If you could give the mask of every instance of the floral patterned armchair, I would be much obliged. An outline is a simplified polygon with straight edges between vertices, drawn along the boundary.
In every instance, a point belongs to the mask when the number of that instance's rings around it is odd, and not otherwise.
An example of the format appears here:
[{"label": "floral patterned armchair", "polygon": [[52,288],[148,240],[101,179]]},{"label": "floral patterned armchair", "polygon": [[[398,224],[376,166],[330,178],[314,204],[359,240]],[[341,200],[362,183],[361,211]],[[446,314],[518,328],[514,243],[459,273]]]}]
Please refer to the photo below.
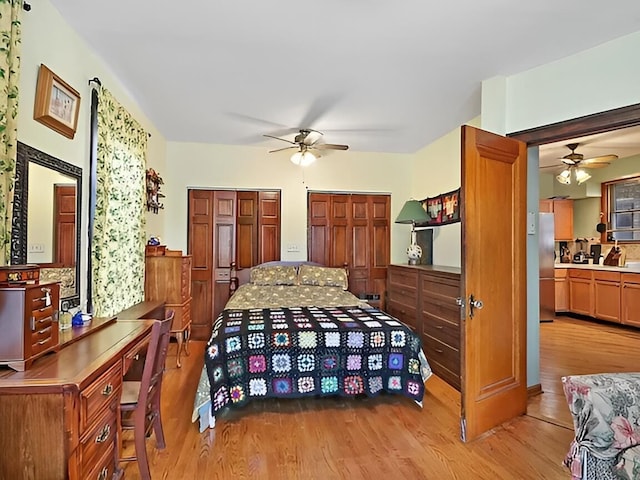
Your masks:
[{"label": "floral patterned armchair", "polygon": [[573,480],[640,480],[640,373],[611,373],[562,377],[563,389],[573,418],[575,437],[564,463],[570,468]]}]

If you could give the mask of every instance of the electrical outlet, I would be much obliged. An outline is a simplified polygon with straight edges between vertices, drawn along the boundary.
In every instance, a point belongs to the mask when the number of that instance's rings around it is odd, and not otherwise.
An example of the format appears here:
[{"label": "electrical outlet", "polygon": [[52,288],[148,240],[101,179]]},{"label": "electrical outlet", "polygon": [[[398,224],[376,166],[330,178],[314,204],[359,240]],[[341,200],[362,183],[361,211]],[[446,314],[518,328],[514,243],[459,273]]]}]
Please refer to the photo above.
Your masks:
[{"label": "electrical outlet", "polygon": [[289,243],[291,244],[287,244],[287,252],[299,252],[300,250],[298,245],[294,243]]},{"label": "electrical outlet", "polygon": [[45,249],[45,245],[41,243],[36,243],[38,244],[29,244],[28,251],[30,253],[44,253]]}]

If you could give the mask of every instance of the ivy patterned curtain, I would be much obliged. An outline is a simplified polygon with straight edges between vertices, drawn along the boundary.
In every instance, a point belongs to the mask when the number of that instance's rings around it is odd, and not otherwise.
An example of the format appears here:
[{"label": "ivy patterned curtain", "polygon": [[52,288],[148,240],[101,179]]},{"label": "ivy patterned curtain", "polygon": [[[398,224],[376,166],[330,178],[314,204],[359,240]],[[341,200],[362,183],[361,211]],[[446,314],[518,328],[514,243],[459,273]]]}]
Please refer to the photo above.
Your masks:
[{"label": "ivy patterned curtain", "polygon": [[148,134],[106,88],[102,87],[98,91],[97,125],[98,135],[96,185],[96,196],[92,248],[92,296],[95,316],[109,316],[144,300],[145,238],[145,171]]},{"label": "ivy patterned curtain", "polygon": [[10,253],[11,228],[13,213],[13,195],[17,146],[18,89],[20,65],[20,45],[21,41],[20,22],[23,0],[0,0],[0,157],[0,265],[9,265]]}]

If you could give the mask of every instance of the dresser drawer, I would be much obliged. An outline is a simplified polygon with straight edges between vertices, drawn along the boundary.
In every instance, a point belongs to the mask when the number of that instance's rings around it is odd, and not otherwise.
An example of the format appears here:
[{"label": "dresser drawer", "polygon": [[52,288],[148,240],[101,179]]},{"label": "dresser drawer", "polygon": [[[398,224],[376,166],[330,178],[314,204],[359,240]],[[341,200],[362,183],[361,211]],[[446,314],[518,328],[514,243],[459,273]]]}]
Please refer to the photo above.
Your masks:
[{"label": "dresser drawer", "polygon": [[122,364],[118,361],[106,372],[81,392],[80,405],[80,416],[81,434],[85,431],[100,413],[114,398],[119,399],[122,383]]},{"label": "dresser drawer", "polygon": [[[117,419],[119,399],[116,398],[98,420],[92,426],[80,440],[79,451],[80,461],[82,466],[81,470],[86,472],[94,466],[105,454],[109,450],[113,451],[117,438]],[[92,478],[83,474],[82,478]]]},{"label": "dresser drawer", "polygon": [[421,275],[420,287],[423,294],[427,294],[443,296],[451,298],[457,298],[460,294],[460,285],[459,278],[443,277],[430,274]]},{"label": "dresser drawer", "polygon": [[423,342],[425,355],[434,373],[458,389],[460,388],[460,351],[447,345],[428,335],[423,335]]},{"label": "dresser drawer", "polygon": [[42,337],[37,340],[32,339],[31,350],[31,356],[36,355],[50,348],[55,346],[57,342],[54,341],[54,337],[52,335],[52,328],[43,333]]},{"label": "dresser drawer", "polygon": [[407,269],[399,268],[395,268],[392,266],[388,266],[388,278],[390,287],[399,287],[402,289],[408,289],[413,291],[417,291],[418,279],[418,272]]},{"label": "dresser drawer", "polygon": [[422,327],[422,333],[442,342],[443,343],[458,350],[460,346],[460,328],[458,324],[455,324],[441,318],[423,312]]},{"label": "dresser drawer", "polygon": [[389,314],[395,317],[410,327],[414,330],[418,330],[417,325],[417,321],[416,308],[412,306],[392,300],[393,299],[389,298],[386,305],[386,309]]},{"label": "dresser drawer", "polygon": [[459,325],[460,323],[460,307],[455,302],[454,298],[444,297],[437,297],[422,295],[422,301],[421,310],[423,315],[426,314],[446,320],[454,324]]}]

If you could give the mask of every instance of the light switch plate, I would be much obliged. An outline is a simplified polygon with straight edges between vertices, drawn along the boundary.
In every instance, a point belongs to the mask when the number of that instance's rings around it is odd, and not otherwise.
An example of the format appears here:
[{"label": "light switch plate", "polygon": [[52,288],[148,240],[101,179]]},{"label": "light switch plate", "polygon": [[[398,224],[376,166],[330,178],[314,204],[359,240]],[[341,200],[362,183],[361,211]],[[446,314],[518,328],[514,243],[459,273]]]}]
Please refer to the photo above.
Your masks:
[{"label": "light switch plate", "polygon": [[536,216],[535,212],[528,212],[527,215],[527,234],[530,235],[535,235],[536,233]]}]

